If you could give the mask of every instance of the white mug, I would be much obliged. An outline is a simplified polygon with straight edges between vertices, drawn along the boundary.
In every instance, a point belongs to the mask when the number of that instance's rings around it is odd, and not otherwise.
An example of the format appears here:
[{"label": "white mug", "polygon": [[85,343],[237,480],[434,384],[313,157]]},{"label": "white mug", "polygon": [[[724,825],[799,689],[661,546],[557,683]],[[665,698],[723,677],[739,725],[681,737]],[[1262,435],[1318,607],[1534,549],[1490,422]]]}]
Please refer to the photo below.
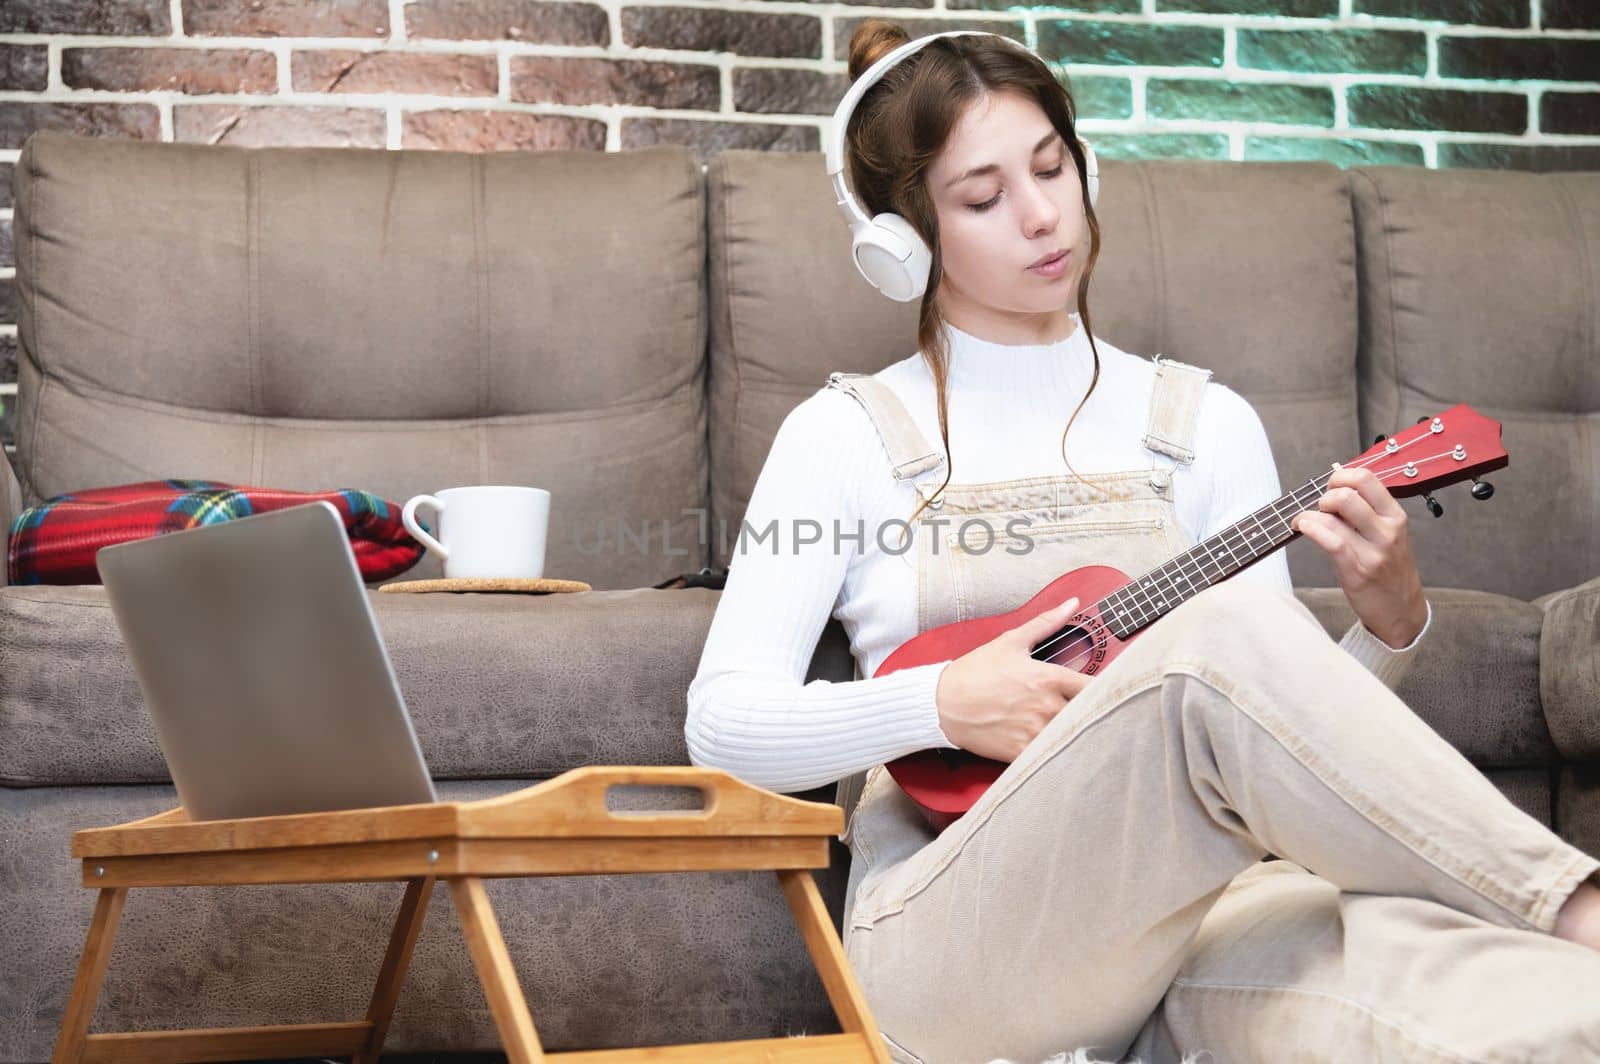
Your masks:
[{"label": "white mug", "polygon": [[[445,578],[542,578],[546,551],[550,492],[544,489],[519,486],[463,486],[415,496],[403,504],[402,523],[412,536],[443,560]],[[423,504],[437,510],[439,533],[437,540],[418,525],[414,512]]]}]

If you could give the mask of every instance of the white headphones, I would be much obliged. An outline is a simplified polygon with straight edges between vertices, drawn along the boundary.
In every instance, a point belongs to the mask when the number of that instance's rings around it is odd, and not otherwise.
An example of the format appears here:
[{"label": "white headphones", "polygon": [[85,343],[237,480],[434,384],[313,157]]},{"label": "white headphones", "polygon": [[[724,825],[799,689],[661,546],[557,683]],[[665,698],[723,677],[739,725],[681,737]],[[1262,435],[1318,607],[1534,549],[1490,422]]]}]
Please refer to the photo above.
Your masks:
[{"label": "white headphones", "polygon": [[[844,174],[845,135],[849,117],[862,96],[899,61],[936,39],[964,35],[996,36],[1032,54],[1026,46],[1004,35],[972,30],[957,30],[933,34],[905,42],[879,59],[852,84],[838,106],[829,127],[825,147],[825,164],[834,186],[837,204],[843,213],[852,234],[852,258],[865,279],[890,298],[905,303],[923,296],[931,268],[931,251],[906,219],[888,211],[869,218],[846,184]],[[1097,201],[1099,183],[1097,158],[1087,141],[1078,138],[1085,155],[1087,184],[1091,206]]]}]

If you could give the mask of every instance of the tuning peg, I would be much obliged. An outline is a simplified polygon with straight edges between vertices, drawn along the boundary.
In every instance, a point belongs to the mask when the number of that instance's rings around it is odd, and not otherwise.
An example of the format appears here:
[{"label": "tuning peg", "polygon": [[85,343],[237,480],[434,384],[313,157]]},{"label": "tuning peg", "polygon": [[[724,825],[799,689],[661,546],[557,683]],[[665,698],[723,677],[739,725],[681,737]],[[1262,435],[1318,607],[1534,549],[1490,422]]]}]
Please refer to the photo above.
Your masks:
[{"label": "tuning peg", "polygon": [[1375,438],[1373,442],[1375,444],[1384,442],[1388,438],[1387,435],[1379,433]]},{"label": "tuning peg", "polygon": [[1424,494],[1424,498],[1429,510],[1435,518],[1442,517],[1443,511],[1442,507],[1431,494]]},{"label": "tuning peg", "polygon": [[1471,490],[1471,494],[1475,499],[1482,500],[1488,500],[1494,493],[1494,489],[1493,485],[1485,481],[1480,481],[1477,477],[1472,478],[1473,486]]}]

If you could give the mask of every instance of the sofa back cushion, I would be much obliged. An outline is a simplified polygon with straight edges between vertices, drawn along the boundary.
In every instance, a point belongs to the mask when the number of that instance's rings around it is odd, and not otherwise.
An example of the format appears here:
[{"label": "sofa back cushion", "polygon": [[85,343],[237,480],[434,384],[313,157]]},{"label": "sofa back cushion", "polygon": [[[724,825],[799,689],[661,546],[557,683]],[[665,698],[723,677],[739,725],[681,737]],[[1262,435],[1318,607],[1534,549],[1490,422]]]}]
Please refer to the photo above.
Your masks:
[{"label": "sofa back cushion", "polygon": [[[104,140],[42,132],[29,139],[18,164],[15,220],[21,311],[18,471],[27,501],[89,487],[161,478],[196,478],[300,490],[367,489],[395,501],[456,484],[530,484],[553,492],[546,574],[607,587],[640,586],[704,563],[693,506],[705,506],[703,175],[688,149],[672,145],[619,153],[564,151],[483,154],[342,149],[256,149]],[[431,555],[403,578],[440,575]]]},{"label": "sofa back cushion", "polygon": [[[1091,315],[1095,334],[1134,354],[1160,354],[1204,367],[1251,402],[1265,423],[1285,490],[1359,451],[1355,401],[1356,296],[1354,239],[1348,188],[1342,171],[1329,163],[1139,162],[1101,160],[1102,250],[1090,285]],[[896,304],[870,287],[850,264],[848,230],[838,213],[820,153],[726,152],[714,157],[707,174],[710,209],[710,434],[714,518],[728,535],[711,537],[714,560],[728,562],[751,490],[782,418],[835,370],[873,372],[916,351],[917,303]],[[1287,555],[1296,585],[1316,587],[1334,580],[1321,548],[1297,541]]]},{"label": "sofa back cushion", "polygon": [[1501,424],[1510,467],[1486,477],[1496,490],[1487,504],[1472,500],[1465,484],[1435,493],[1446,513],[1437,521],[1424,514],[1410,523],[1424,583],[1483,589],[1526,599],[1582,583],[1600,573],[1600,267],[1600,173],[1551,174],[1483,171],[1431,171],[1410,167],[1365,167],[1350,171],[1361,252],[1360,416],[1365,440],[1407,428],[1423,417],[1463,402]]}]

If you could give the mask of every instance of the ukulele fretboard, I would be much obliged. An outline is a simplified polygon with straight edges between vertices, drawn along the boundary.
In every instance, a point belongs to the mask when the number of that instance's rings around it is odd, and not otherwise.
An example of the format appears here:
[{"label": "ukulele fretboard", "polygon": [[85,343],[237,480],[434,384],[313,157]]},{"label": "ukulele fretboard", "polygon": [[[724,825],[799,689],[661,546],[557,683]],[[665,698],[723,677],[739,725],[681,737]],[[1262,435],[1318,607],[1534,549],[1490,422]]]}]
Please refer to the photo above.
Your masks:
[{"label": "ukulele fretboard", "polygon": [[1298,534],[1288,524],[1297,514],[1316,507],[1332,476],[1332,470],[1303,484],[1163,564],[1124,585],[1097,604],[1097,611],[1118,638],[1126,639],[1203,590],[1231,576],[1292,541]]}]

